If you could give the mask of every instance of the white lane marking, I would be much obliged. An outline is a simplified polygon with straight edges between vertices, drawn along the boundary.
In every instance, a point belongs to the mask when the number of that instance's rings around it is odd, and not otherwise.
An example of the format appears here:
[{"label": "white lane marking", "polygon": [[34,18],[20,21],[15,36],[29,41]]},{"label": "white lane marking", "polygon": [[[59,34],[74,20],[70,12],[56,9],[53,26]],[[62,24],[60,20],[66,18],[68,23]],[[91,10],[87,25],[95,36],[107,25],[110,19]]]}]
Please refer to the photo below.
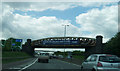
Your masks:
[{"label": "white lane marking", "polygon": [[11,69],[22,69],[20,68],[8,68]]},{"label": "white lane marking", "polygon": [[19,70],[17,71],[21,71],[29,67],[35,63],[38,59],[38,57],[34,62],[30,64]]},{"label": "white lane marking", "polygon": [[72,64],[77,66],[80,67],[82,66],[80,65],[79,65],[72,63]]},{"label": "white lane marking", "polygon": [[73,64],[75,63],[70,63],[65,61],[59,60],[60,61],[65,63],[72,64],[76,66],[81,67],[81,65]]}]

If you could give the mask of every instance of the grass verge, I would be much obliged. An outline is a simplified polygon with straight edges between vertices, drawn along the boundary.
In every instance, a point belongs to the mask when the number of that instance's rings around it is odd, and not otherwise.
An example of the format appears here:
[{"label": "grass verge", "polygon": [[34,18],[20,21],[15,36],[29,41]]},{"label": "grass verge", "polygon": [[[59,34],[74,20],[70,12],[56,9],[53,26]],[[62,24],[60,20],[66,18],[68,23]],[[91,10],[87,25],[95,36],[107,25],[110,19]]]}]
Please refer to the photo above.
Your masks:
[{"label": "grass verge", "polygon": [[29,56],[31,56],[26,53],[24,52],[19,52],[15,51],[17,52],[7,51],[9,52],[5,51],[7,52],[2,52],[2,57],[21,57],[25,56],[23,57]]},{"label": "grass verge", "polygon": [[7,51],[9,52],[5,51],[7,52],[2,52],[2,63],[4,64],[18,61],[24,60],[30,58],[31,58],[31,56],[24,52],[17,52]]},{"label": "grass verge", "polygon": [[29,58],[15,58],[13,59],[2,59],[2,64],[5,64],[13,62],[20,61],[27,59]]},{"label": "grass verge", "polygon": [[79,55],[73,55],[73,58],[83,60],[85,59],[85,57],[81,55],[77,56]]}]

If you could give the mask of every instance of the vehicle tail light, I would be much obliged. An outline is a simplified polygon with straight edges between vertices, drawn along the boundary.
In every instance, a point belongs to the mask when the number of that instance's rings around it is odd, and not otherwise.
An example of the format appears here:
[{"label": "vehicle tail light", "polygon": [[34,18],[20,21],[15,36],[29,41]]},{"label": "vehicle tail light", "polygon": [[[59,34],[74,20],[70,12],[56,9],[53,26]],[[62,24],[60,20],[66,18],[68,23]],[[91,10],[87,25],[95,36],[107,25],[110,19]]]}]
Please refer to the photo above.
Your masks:
[{"label": "vehicle tail light", "polygon": [[108,56],[113,56],[111,55],[105,55]]},{"label": "vehicle tail light", "polygon": [[118,64],[118,68],[120,68],[120,64]]},{"label": "vehicle tail light", "polygon": [[102,63],[98,62],[97,67],[102,67],[103,66]]}]

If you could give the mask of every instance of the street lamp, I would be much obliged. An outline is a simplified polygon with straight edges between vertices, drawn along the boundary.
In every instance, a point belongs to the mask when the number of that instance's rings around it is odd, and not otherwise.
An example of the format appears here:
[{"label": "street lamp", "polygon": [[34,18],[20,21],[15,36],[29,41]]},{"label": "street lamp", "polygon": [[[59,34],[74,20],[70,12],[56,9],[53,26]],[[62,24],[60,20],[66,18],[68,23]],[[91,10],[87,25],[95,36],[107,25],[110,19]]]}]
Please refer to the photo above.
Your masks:
[{"label": "street lamp", "polygon": [[64,32],[64,37],[66,37],[66,27],[70,25],[61,25],[65,27]]},{"label": "street lamp", "polygon": [[[64,32],[64,37],[66,37],[66,27],[70,25],[65,24],[67,25],[61,25],[65,27]],[[64,40],[64,48],[65,46],[65,38]],[[65,55],[65,47],[64,49],[64,57]]]}]

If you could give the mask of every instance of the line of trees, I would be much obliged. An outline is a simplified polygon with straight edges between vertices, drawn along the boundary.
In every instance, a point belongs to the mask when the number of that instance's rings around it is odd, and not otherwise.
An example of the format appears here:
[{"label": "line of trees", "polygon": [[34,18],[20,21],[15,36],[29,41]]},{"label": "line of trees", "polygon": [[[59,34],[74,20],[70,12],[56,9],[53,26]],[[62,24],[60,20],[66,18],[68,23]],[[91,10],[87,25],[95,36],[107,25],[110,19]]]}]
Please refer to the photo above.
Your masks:
[{"label": "line of trees", "polygon": [[[14,38],[9,38],[5,40],[1,40],[2,45],[1,43],[2,46],[2,50],[5,51],[21,51],[21,46],[22,42],[16,42],[16,39]],[[13,44],[14,44],[14,45],[13,46]]]},{"label": "line of trees", "polygon": [[120,57],[120,32],[119,32],[107,42],[105,43],[104,48],[104,52],[107,53],[116,55]]},{"label": "line of trees", "polygon": [[11,40],[14,38],[9,38],[6,40],[2,40],[2,50],[5,51],[11,51],[11,43],[12,45]]}]

